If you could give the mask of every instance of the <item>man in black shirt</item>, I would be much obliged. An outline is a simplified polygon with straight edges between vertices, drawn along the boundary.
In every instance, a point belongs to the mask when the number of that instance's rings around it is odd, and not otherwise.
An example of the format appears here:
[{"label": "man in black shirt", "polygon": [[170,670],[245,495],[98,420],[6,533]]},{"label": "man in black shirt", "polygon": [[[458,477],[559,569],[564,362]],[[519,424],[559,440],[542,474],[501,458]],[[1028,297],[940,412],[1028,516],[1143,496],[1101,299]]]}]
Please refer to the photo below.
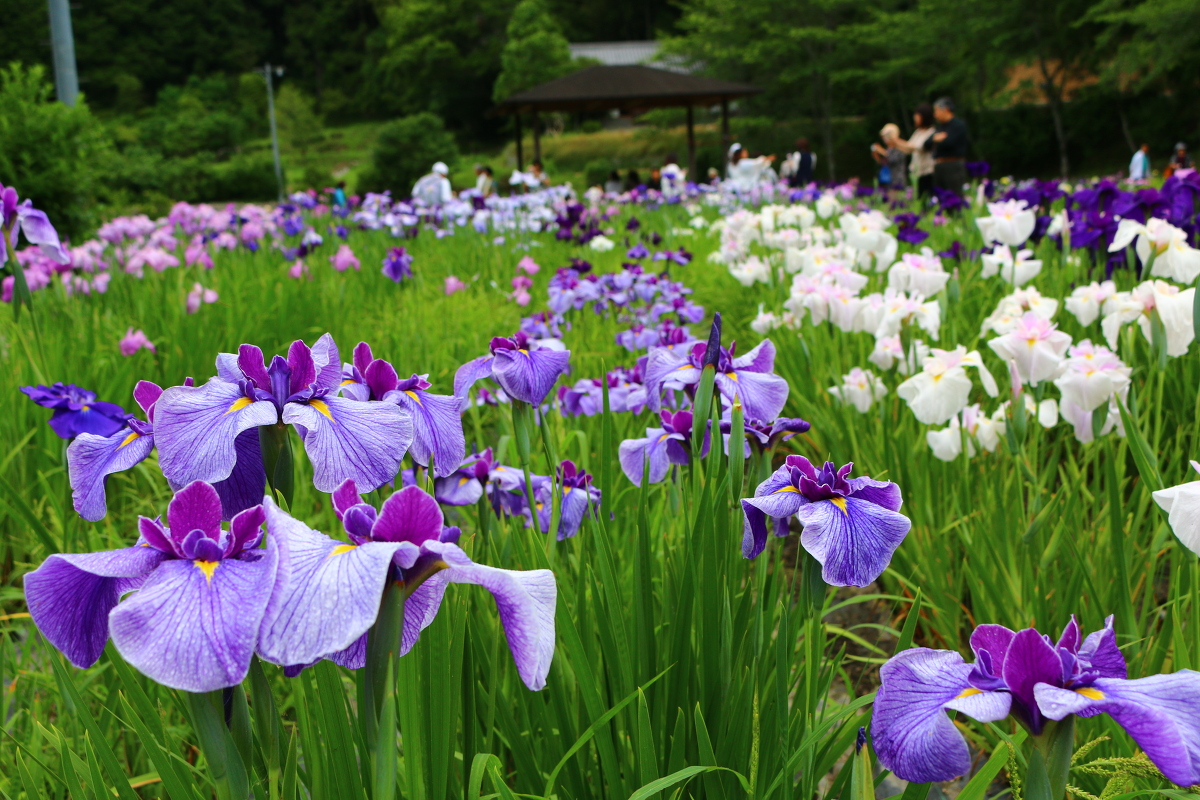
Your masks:
[{"label": "man in black shirt", "polygon": [[969,143],[969,133],[965,121],[955,115],[955,107],[953,101],[946,96],[934,102],[934,116],[938,124],[934,135],[927,140],[924,146],[926,150],[931,151],[935,161],[934,172],[934,187],[951,191],[960,196],[967,179],[965,167],[965,159]]}]

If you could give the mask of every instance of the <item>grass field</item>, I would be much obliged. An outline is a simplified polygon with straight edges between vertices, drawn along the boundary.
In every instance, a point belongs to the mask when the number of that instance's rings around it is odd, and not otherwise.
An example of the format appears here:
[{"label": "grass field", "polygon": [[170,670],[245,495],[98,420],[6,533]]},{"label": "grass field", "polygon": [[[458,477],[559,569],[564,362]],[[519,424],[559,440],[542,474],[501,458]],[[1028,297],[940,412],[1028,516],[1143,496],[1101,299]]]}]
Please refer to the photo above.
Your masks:
[{"label": "grass field", "polygon": [[[847,758],[860,726],[868,726],[878,664],[910,643],[965,652],[972,628],[985,621],[1057,634],[1075,613],[1085,631],[1098,630],[1110,613],[1132,677],[1200,666],[1200,564],[1174,537],[1150,496],[1155,473],[1167,487],[1185,480],[1188,459],[1200,452],[1200,366],[1194,353],[1161,362],[1133,326],[1122,335],[1119,353],[1134,369],[1130,409],[1155,464],[1138,464],[1134,438],[1110,434],[1080,445],[1069,426],[1030,426],[1025,441],[947,463],[933,457],[922,426],[894,391],[902,376],[883,374],[891,392],[865,415],[835,401],[827,390],[855,366],[867,367],[873,338],[807,322],[797,331],[775,330],[776,370],[792,388],[784,411],[813,425],[777,451],[855,465],[855,473],[898,483],[913,528],[880,581],[862,592],[813,590],[797,567],[795,531],[752,562],[741,558],[741,497],[748,497],[767,466],[714,455],[670,481],[638,489],[619,470],[616,445],[653,424],[651,415],[545,416],[547,448],[586,467],[604,494],[602,515],[562,543],[473,507],[448,511],[476,561],[514,569],[552,568],[558,581],[557,650],[545,690],[530,693],[517,677],[491,600],[480,590],[457,586],[411,655],[398,661],[394,698],[398,737],[372,749],[358,732],[363,676],[324,662],[290,680],[271,664],[251,678],[252,739],[239,743],[255,797],[371,798],[528,797],[588,798],[661,797],[872,797],[861,756]],[[601,273],[620,270],[625,247],[602,254],[542,235],[511,237],[501,246],[467,228],[441,240],[425,233],[408,242],[415,277],[397,286],[378,269],[393,240],[386,232],[353,232],[350,241],[363,269],[340,273],[329,267],[330,244],[308,258],[312,277],[293,281],[278,250],[220,252],[214,269],[176,268],[137,279],[117,271],[106,294],[68,298],[57,285],[34,295],[37,336],[27,313],[0,315],[0,397],[0,659],[0,797],[206,798],[224,790],[199,750],[185,697],[135,674],[111,649],[90,671],[75,670],[41,638],[25,613],[21,577],[52,553],[127,547],[136,535],[136,517],[163,514],[171,493],[153,459],[108,479],[109,515],[93,525],[72,512],[63,445],[18,387],[56,381],[76,383],[128,408],[139,378],[169,386],[212,375],[215,355],[252,342],[269,355],[330,331],[346,356],[361,339],[404,374],[428,372],[434,391],[449,394],[457,366],[486,352],[491,336],[512,334],[523,314],[544,308],[548,278],[573,257],[588,258]],[[632,212],[669,247],[685,246],[696,259],[671,271],[708,311],[724,313],[726,340],[744,352],[761,338],[749,329],[760,303],[777,310],[789,291],[778,280],[746,289],[707,257],[719,241],[705,230],[683,236],[689,216],[680,205]],[[1109,736],[1078,763],[1069,782],[1092,795],[1168,791],[1171,784],[1122,760],[1136,748],[1111,717],[1080,719],[1076,745]],[[943,292],[940,347],[979,349],[1006,393],[1006,368],[988,349],[979,325],[1009,289],[968,260],[959,267],[955,292]],[[1007,787],[1006,775],[1025,775],[1024,731],[1010,720],[984,725],[958,717],[975,759],[975,779],[933,789],[973,800]],[[627,325],[585,310],[568,314],[572,380],[634,361],[612,338]],[[508,410],[484,405],[464,418],[469,450],[495,446],[509,464],[516,459]],[[1037,250],[1046,267],[1033,283],[1047,297],[1063,298],[1088,279],[1089,262],[1067,263],[1048,239]],[[328,499],[313,488],[302,457],[291,513],[321,531],[338,530]],[[982,245],[970,211],[931,231],[933,248]],[[540,264],[528,310],[506,299],[517,261],[528,254]],[[142,328],[158,350],[123,357],[117,343],[128,327]],[[184,298],[196,280],[219,292],[220,301],[187,315]],[[1101,337],[1060,309],[1055,321],[1076,340]],[[399,769],[390,785],[379,783],[377,767],[389,747]],[[533,472],[552,474],[546,452],[535,446]],[[468,289],[446,297],[442,280],[453,273]],[[1118,289],[1132,289],[1135,275],[1117,271]],[[278,708],[280,727],[271,721],[265,688]],[[346,138],[345,161],[366,145]],[[996,408],[976,383],[971,400]],[[912,786],[904,798],[926,798],[926,787]]]}]

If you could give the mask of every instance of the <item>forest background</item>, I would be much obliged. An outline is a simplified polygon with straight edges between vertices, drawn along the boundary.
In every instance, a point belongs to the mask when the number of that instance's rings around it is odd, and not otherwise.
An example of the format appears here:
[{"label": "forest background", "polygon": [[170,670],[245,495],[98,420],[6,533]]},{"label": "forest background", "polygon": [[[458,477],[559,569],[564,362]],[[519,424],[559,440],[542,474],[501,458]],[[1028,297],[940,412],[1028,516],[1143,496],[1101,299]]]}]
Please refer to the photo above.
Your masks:
[{"label": "forest background", "polygon": [[[285,68],[276,81],[276,104],[288,189],[320,188],[345,180],[352,191],[390,188],[402,195],[433,159],[450,161],[456,188],[471,180],[471,164],[486,160],[502,177],[514,166],[511,118],[488,115],[496,99],[587,65],[571,58],[566,43],[655,39],[707,75],[756,83],[767,91],[737,105],[733,135],[754,151],[783,153],[799,135],[813,141],[822,179],[872,176],[868,147],[885,121],[909,130],[912,107],[945,94],[955,97],[973,132],[972,159],[989,161],[993,175],[1082,177],[1118,171],[1142,141],[1161,165],[1177,140],[1196,142],[1200,121],[1200,3],[1190,0],[757,0],[235,0],[97,0],[72,8],[82,101],[72,110],[55,103],[46,5],[0,0],[0,54],[0,182],[17,185],[75,239],[115,212],[161,213],[174,201],[270,200],[277,193],[267,134],[264,63]],[[636,128],[607,131],[603,115],[562,115],[547,119],[543,150],[551,176],[592,184],[611,169],[646,168],[682,145],[682,109],[644,114]],[[712,109],[700,109],[700,169],[718,165],[722,154]]]}]

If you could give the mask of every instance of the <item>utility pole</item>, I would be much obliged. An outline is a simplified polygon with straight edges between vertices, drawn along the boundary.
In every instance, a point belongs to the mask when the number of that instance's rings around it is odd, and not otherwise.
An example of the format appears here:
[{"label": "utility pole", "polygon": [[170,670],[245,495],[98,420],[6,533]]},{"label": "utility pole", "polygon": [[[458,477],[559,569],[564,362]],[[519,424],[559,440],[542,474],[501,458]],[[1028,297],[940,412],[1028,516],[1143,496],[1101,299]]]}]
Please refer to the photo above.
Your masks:
[{"label": "utility pole", "polygon": [[78,81],[69,4],[68,0],[48,0],[49,13],[57,99],[68,107],[73,107],[76,103],[78,92]]},{"label": "utility pole", "polygon": [[[268,62],[264,67],[263,71],[266,82],[270,133],[276,178],[278,190],[278,199],[281,203],[284,198],[284,183],[280,157],[273,96],[273,75],[282,77],[284,70],[281,66],[273,69]],[[53,3],[57,0],[49,0]]]}]

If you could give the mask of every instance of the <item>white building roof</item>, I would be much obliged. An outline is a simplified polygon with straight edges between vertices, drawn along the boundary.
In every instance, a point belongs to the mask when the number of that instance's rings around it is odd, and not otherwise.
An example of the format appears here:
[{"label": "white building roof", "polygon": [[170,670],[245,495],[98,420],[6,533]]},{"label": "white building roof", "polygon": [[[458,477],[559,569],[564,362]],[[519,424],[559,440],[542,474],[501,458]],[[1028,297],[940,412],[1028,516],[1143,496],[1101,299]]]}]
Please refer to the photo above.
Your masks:
[{"label": "white building roof", "polygon": [[684,61],[677,57],[669,57],[663,60],[655,60],[661,49],[659,42],[654,40],[634,41],[575,43],[568,44],[572,57],[594,59],[603,65],[610,66],[645,65],[685,73],[691,72]]}]

